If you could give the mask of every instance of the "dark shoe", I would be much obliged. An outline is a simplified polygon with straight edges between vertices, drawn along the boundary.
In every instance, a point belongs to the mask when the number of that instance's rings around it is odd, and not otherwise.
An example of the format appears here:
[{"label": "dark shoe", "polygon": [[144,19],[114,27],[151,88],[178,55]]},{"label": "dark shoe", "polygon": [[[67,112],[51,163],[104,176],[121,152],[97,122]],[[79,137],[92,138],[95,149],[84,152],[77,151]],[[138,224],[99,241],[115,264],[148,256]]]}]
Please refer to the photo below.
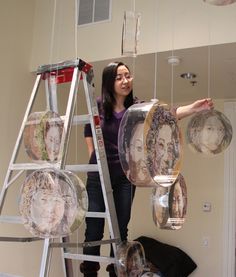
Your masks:
[{"label": "dark shoe", "polygon": [[114,264],[110,264],[106,267],[106,271],[109,272],[109,277],[117,277],[114,266]]},{"label": "dark shoe", "polygon": [[97,272],[95,273],[86,273],[82,276],[87,277],[97,277],[98,276]]},{"label": "dark shoe", "polygon": [[80,264],[80,270],[82,274],[83,272],[84,276],[85,277],[96,277],[98,276],[97,272],[99,271],[100,267],[99,263],[97,262],[84,261],[84,262]]}]

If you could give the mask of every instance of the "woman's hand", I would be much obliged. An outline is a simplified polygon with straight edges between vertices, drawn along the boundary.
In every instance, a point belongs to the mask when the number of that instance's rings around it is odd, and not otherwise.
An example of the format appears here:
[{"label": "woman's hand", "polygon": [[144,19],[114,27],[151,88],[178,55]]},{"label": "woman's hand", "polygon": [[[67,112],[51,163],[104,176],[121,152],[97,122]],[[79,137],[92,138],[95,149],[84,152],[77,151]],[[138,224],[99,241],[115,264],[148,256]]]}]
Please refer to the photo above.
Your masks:
[{"label": "woman's hand", "polygon": [[176,113],[178,119],[181,119],[191,115],[198,112],[206,110],[210,110],[214,108],[214,106],[213,102],[211,98],[207,98],[203,99],[197,100],[191,104],[185,106],[181,106],[177,108]]}]

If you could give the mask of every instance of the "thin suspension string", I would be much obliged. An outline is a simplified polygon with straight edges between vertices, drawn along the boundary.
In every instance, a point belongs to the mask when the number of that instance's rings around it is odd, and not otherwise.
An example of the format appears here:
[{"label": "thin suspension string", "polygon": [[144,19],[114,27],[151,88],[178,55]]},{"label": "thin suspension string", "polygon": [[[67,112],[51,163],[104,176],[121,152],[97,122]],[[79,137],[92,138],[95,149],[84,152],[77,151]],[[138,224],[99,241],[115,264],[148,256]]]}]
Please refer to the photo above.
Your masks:
[{"label": "thin suspension string", "polygon": [[56,16],[57,4],[57,0],[54,0],[53,14],[52,21],[52,30],[51,34],[50,49],[49,60],[49,64],[52,64],[53,50],[54,45],[55,33],[55,24]]},{"label": "thin suspension string", "polygon": [[211,28],[210,17],[209,10],[211,9],[208,9],[208,74],[207,72],[208,76],[208,80],[207,93],[208,98],[210,98],[211,84]]},{"label": "thin suspension string", "polygon": [[157,52],[155,52],[155,57],[154,72],[154,89],[153,98],[156,99],[157,99]]},{"label": "thin suspension string", "polygon": [[136,0],[133,0],[132,7],[133,5],[133,11],[135,14],[136,8]]},{"label": "thin suspension string", "polygon": [[[171,89],[170,102],[170,106],[173,107],[174,99],[174,63],[171,63]],[[174,56],[174,33],[175,35],[174,28],[174,24],[175,20],[174,15],[175,17],[174,10],[174,6],[172,6],[172,28],[171,32],[172,37],[171,54],[173,58]]]},{"label": "thin suspension string", "polygon": [[[157,20],[158,16],[157,16],[155,17],[154,18],[154,24],[156,28],[157,32],[156,30],[157,35],[156,33],[156,38],[157,42],[156,40],[157,49],[155,51],[154,68],[154,85],[153,98],[156,99],[157,99],[157,74],[158,70],[157,69],[158,55],[157,50],[158,52],[158,24]],[[158,15],[158,0],[156,3],[156,7],[155,9],[157,12]]]},{"label": "thin suspension string", "polygon": [[209,44],[208,47],[208,85],[207,92],[208,98],[210,98],[211,84],[211,68],[210,70],[211,64],[211,48]]},{"label": "thin suspension string", "polygon": [[74,33],[74,39],[75,55],[75,59],[79,58],[78,57],[78,0],[74,0],[75,2],[75,18]]}]

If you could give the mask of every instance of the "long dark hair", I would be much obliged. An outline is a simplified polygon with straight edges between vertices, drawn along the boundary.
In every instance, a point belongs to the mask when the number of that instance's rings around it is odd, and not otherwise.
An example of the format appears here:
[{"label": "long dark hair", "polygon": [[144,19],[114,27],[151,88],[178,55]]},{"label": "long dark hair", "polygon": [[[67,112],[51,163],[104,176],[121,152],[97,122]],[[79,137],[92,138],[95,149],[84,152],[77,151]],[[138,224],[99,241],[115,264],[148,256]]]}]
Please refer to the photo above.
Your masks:
[{"label": "long dark hair", "polygon": [[[115,96],[114,85],[118,67],[122,66],[122,65],[126,67],[129,70],[128,66],[121,62],[112,62],[105,67],[103,71],[102,80],[102,107],[104,115],[105,120],[109,120],[111,118],[116,102]],[[124,105],[126,109],[130,107],[134,102],[133,96],[133,92],[131,89],[131,91],[125,100]]]}]

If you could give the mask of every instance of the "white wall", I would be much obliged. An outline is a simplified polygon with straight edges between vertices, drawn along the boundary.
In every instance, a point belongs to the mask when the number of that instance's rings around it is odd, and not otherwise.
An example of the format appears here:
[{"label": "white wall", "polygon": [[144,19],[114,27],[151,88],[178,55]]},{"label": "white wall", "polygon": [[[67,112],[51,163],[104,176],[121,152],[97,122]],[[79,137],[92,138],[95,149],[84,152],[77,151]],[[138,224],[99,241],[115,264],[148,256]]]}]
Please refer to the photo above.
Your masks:
[{"label": "white wall", "polygon": [[[16,139],[33,85],[34,77],[30,72],[30,61],[32,45],[34,15],[35,11],[35,1],[31,0],[10,0],[8,1],[0,1],[0,34],[1,38],[0,49],[0,59],[1,63],[0,70],[0,82],[1,86],[0,99],[0,116],[1,120],[0,151],[0,187],[2,187],[8,166]],[[42,242],[23,243],[3,242],[0,239],[0,273],[7,273],[27,277],[38,276],[39,272],[42,252]],[[10,186],[3,210],[3,215],[18,215],[18,201],[20,184]],[[27,237],[32,236],[21,225],[0,223],[0,237]],[[53,276],[61,276],[61,268],[59,259],[59,255],[53,255]]]},{"label": "white wall", "polygon": [[[77,35],[78,55],[81,58],[89,62],[120,57],[121,53],[122,23],[125,10],[133,10],[135,5],[135,11],[141,13],[141,30],[139,48],[138,54],[151,53],[157,51],[165,51],[173,49],[177,49],[188,48],[213,44],[227,43],[236,41],[236,35],[234,29],[236,22],[236,10],[233,5],[220,7],[206,4],[201,0],[182,0],[178,1],[170,0],[138,0],[134,1],[120,0],[112,0],[112,18],[111,22],[101,23],[89,26],[79,27]],[[31,66],[32,69],[43,63],[49,63],[50,59],[50,52],[52,33],[52,27],[54,7],[53,1],[43,0],[36,0],[36,8],[33,51]],[[74,8],[74,0],[67,0],[66,5],[64,0],[58,0],[55,27],[55,40],[58,44],[53,46],[54,51],[53,55],[57,60],[72,59],[75,57],[75,33],[74,18],[75,13]]]}]

